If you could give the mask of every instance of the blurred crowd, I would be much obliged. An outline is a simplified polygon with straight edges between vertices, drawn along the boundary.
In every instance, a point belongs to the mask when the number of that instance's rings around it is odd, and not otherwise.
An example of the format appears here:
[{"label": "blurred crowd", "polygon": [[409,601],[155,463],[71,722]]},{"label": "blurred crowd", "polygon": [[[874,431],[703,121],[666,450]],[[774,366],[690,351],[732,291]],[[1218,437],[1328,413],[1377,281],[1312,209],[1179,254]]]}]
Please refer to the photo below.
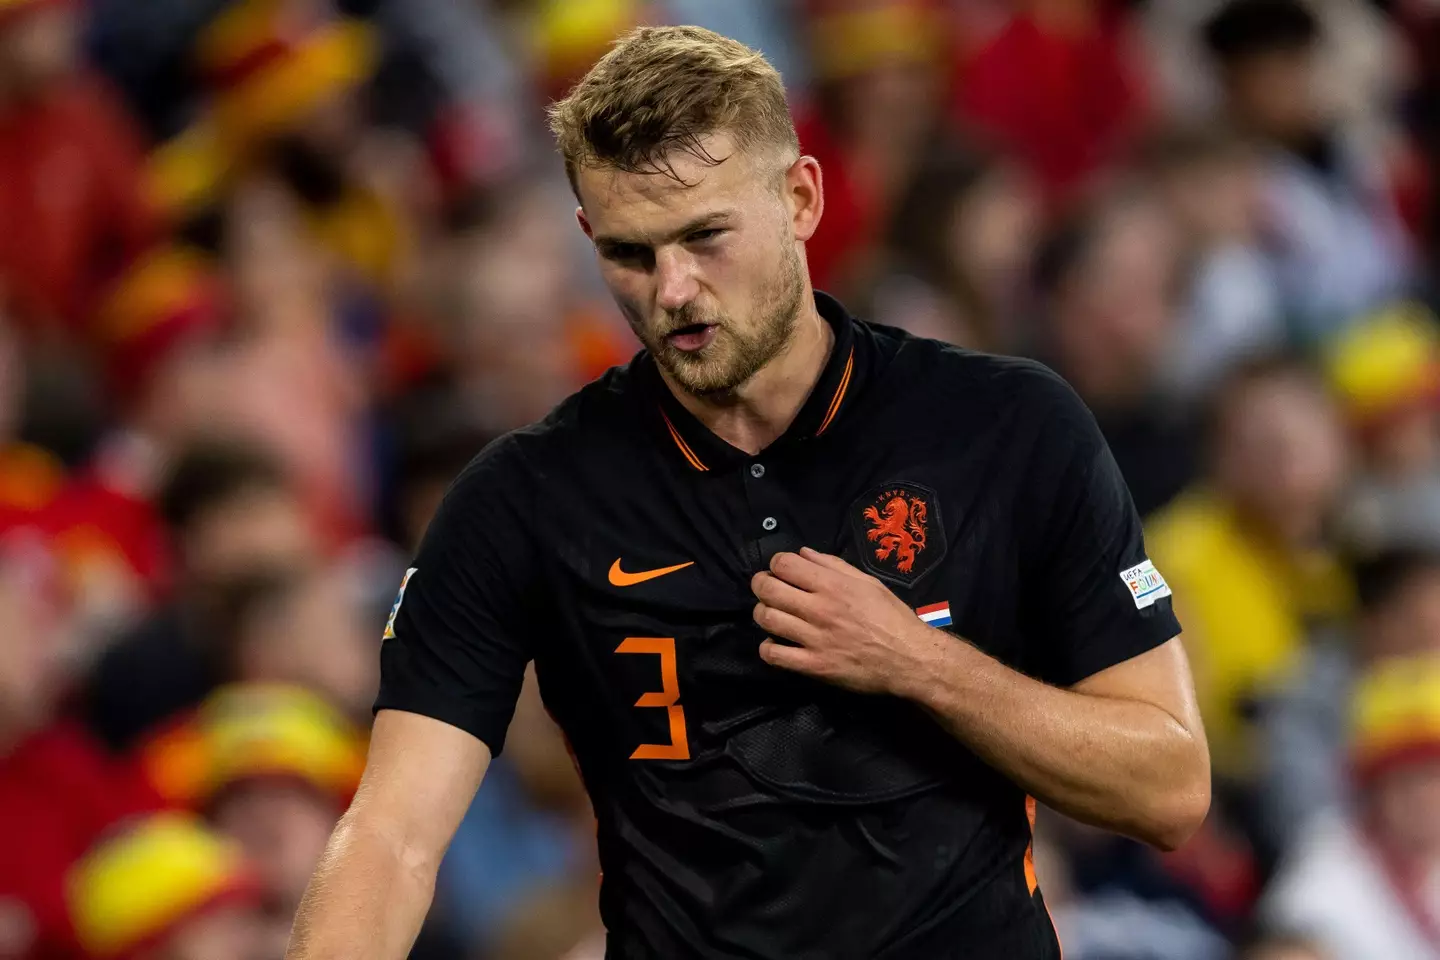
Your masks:
[{"label": "blurred crowd", "polygon": [[[642,22],[700,23],[761,49],[785,75],[804,149],[824,165],[827,217],[807,252],[814,281],[864,317],[979,350],[1036,356],[1066,376],[1094,411],[1146,520],[1150,554],[1174,588],[1213,750],[1216,802],[1201,835],[1172,855],[1042,815],[1036,869],[1070,960],[1435,960],[1440,957],[1440,44],[1440,2],[1425,0],[0,0],[0,960],[280,960],[294,907],[362,768],[382,627],[402,571],[450,478],[493,436],[526,422],[637,348],[602,289],[542,113],[625,29]],[[593,820],[567,753],[530,683],[506,745],[456,837],[414,956],[423,960],[599,960]]]}]

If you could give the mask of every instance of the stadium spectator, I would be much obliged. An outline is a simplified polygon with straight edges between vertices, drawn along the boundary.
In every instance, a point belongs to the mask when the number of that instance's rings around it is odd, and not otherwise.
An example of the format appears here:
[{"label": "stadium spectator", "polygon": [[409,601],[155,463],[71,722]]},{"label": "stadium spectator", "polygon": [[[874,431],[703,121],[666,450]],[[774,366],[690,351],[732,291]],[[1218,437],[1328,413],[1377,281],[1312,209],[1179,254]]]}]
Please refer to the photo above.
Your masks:
[{"label": "stadium spectator", "polygon": [[941,71],[949,42],[941,5],[933,0],[806,0],[801,6],[814,83],[808,101],[796,106],[796,126],[802,150],[818,159],[825,171],[826,205],[824,222],[805,249],[814,286],[841,297],[851,293],[842,283],[862,289],[875,270],[874,247],[920,156],[940,128],[944,78]]},{"label": "stadium spectator", "polygon": [[1277,263],[1288,315],[1295,317],[1297,335],[1310,342],[1344,325],[1357,315],[1405,291],[1411,251],[1394,203],[1393,185],[1386,163],[1337,119],[1332,105],[1322,102],[1317,87],[1322,25],[1302,0],[1232,0],[1205,24],[1205,43],[1221,74],[1228,118],[1236,126],[1266,149],[1264,194],[1269,242]]},{"label": "stadium spectator", "polygon": [[1042,227],[1040,200],[1032,180],[1003,156],[980,154],[949,144],[928,153],[899,201],[889,229],[882,274],[871,297],[870,316],[918,334],[995,352],[1014,351],[1026,340],[1024,318],[1029,281]]},{"label": "stadium spectator", "polygon": [[1164,367],[1180,332],[1180,236],[1173,222],[1147,189],[1121,187],[1078,212],[1054,231],[1039,254],[1037,270],[1040,320],[1033,348],[1073,385],[1095,415],[1142,517],[1165,505],[1194,478],[1197,467],[1197,435],[1186,410],[1165,392]]},{"label": "stadium spectator", "polygon": [[1253,771],[1251,716],[1255,699],[1268,691],[1293,664],[1315,625],[1349,614],[1350,585],[1323,534],[1347,475],[1348,454],[1339,419],[1317,375],[1302,363],[1261,358],[1235,369],[1219,388],[1211,417],[1207,468],[1203,481],[1147,522],[1147,545],[1152,559],[1165,575],[1179,601],[1216,775],[1223,782],[1246,782]]},{"label": "stadium spectator", "polygon": [[1412,533],[1390,532],[1393,542],[1388,546],[1370,546],[1354,567],[1360,614],[1353,635],[1335,628],[1318,632],[1279,691],[1261,705],[1258,747],[1263,822],[1270,850],[1283,851],[1318,817],[1345,811],[1348,800],[1345,749],[1349,734],[1348,708],[1357,675],[1390,658],[1440,654],[1440,528],[1431,526],[1427,545]]},{"label": "stadium spectator", "polygon": [[1375,666],[1363,677],[1354,695],[1350,747],[1357,797],[1353,814],[1321,819],[1308,827],[1267,894],[1261,913],[1264,921],[1306,934],[1336,957],[1410,957],[1419,960],[1440,957],[1434,879],[1440,860],[1440,765],[1436,761],[1440,720],[1440,660],[1433,656],[1395,659]]},{"label": "stadium spectator", "polygon": [[1258,155],[1238,135],[1204,126],[1172,128],[1156,134],[1139,152],[1138,164],[1144,176],[1150,179],[1184,233],[1185,260],[1191,265],[1182,329],[1167,362],[1167,380],[1191,402],[1204,396],[1235,361],[1283,347],[1287,340],[1283,302],[1276,274],[1265,252],[1262,230]]},{"label": "stadium spectator", "polygon": [[221,673],[230,681],[252,683],[291,683],[319,692],[356,722],[367,720],[378,682],[375,653],[378,642],[372,624],[365,621],[358,592],[339,566],[321,570],[261,570],[229,584],[217,605],[217,643],[222,660]]},{"label": "stadium spectator", "polygon": [[267,946],[259,956],[282,957],[293,913],[334,825],[355,792],[363,765],[364,742],[359,730],[325,701],[302,687],[273,684],[242,684],[219,688],[197,710],[143,747],[145,766],[156,786],[171,801],[203,814],[220,833],[236,841],[254,868],[264,909]]},{"label": "stadium spectator", "polygon": [[0,8],[0,288],[17,323],[32,336],[73,345],[86,342],[92,313],[124,266],[156,239],[162,226],[157,211],[147,196],[143,172],[143,145],[127,114],[79,58],[75,42],[77,14],[70,0],[14,0]]},{"label": "stadium spectator", "polygon": [[[531,922],[544,916],[557,900],[573,905],[576,892],[588,890],[594,896],[598,865],[595,849],[594,818],[575,765],[563,737],[548,718],[532,669],[527,675],[512,724],[518,736],[507,751],[493,763],[487,777],[495,776],[494,786],[482,788],[456,834],[441,870],[441,901],[455,917],[465,917],[470,936],[479,944],[492,946],[503,955],[527,956],[520,948],[538,934]],[[571,947],[581,938],[574,925],[566,925],[561,938],[575,937],[559,948]]]},{"label": "stadium spectator", "polygon": [[1331,960],[1330,955],[1324,952],[1311,939],[1291,934],[1274,933],[1259,935],[1243,946],[1237,960]]},{"label": "stadium spectator", "polygon": [[312,523],[279,466],[268,457],[245,446],[210,440],[185,450],[176,461],[160,499],[161,511],[172,537],[179,570],[176,596],[139,628],[110,648],[95,666],[86,695],[89,724],[112,748],[123,749],[155,724],[199,703],[224,677],[217,644],[216,602],[225,585],[259,570],[295,571],[315,562],[318,550]]},{"label": "stadium spectator", "polygon": [[256,877],[240,850],[186,814],[159,814],[97,844],[76,867],[69,883],[69,899],[74,923],[86,960],[119,960],[139,956],[159,956],[171,960],[256,960],[262,942]]},{"label": "stadium spectator", "polygon": [[73,681],[73,659],[67,645],[68,620],[60,572],[43,541],[23,531],[12,531],[0,540],[0,956],[22,960],[74,960],[81,955],[65,900],[68,870],[105,831],[131,816],[160,807],[160,798],[146,786],[138,768],[110,757],[78,724],[62,715],[60,707]]},{"label": "stadium spectator", "polygon": [[1129,12],[1101,0],[1022,0],[1004,27],[959,65],[953,109],[956,120],[1002,146],[1037,178],[1054,204],[1071,200],[1120,159],[1141,130],[1148,112],[1148,93]]}]

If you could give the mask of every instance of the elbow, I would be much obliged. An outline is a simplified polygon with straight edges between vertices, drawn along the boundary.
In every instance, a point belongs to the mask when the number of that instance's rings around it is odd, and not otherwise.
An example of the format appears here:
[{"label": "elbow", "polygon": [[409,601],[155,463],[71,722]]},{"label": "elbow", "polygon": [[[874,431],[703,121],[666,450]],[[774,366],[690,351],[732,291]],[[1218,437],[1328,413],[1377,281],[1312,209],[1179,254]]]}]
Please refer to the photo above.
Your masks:
[{"label": "elbow", "polygon": [[1157,804],[1139,839],[1164,852],[1174,852],[1191,839],[1202,826],[1209,812],[1211,796],[1208,780],[1204,783],[1172,791]]},{"label": "elbow", "polygon": [[1196,744],[1192,754],[1178,771],[1173,771],[1166,784],[1156,792],[1144,819],[1145,823],[1137,838],[1165,852],[1174,852],[1190,840],[1206,821],[1211,803],[1211,778],[1207,751],[1202,742]]}]

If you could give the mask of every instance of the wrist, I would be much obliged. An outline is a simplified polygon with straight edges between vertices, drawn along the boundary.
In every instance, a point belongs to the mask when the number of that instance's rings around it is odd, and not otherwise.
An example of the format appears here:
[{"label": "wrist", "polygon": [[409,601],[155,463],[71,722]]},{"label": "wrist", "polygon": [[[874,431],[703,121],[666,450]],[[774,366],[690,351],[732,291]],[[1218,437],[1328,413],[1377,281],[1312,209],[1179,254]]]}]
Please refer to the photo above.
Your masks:
[{"label": "wrist", "polygon": [[890,694],[925,707],[937,698],[938,690],[949,672],[947,668],[952,648],[957,645],[957,639],[942,630],[917,623],[913,634],[905,645],[905,655],[896,666],[890,681]]}]

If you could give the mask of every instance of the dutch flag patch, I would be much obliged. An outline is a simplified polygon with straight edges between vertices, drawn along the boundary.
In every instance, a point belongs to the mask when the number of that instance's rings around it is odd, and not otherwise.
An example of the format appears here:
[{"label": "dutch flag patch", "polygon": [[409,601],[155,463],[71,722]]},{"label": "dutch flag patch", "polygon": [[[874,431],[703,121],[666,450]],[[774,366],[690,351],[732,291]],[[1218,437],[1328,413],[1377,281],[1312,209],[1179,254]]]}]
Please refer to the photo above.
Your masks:
[{"label": "dutch flag patch", "polygon": [[916,612],[920,620],[932,627],[941,627],[951,625],[952,621],[950,606],[947,601],[916,608]]}]

